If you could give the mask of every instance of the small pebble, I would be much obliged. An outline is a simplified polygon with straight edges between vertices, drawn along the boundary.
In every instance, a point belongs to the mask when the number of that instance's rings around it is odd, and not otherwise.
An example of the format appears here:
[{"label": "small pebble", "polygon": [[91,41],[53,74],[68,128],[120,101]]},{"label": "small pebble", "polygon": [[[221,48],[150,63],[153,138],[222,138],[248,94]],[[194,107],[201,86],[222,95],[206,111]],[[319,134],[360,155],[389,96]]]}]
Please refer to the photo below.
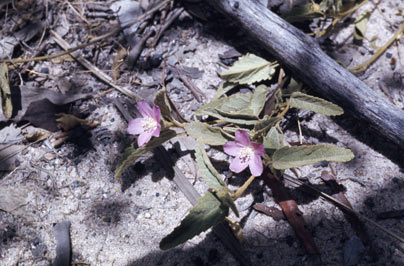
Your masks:
[{"label": "small pebble", "polygon": [[147,219],[150,219],[151,218],[151,214],[149,213],[145,213],[144,217]]},{"label": "small pebble", "polygon": [[46,67],[42,68],[41,67],[40,73],[47,74],[49,74],[49,69]]},{"label": "small pebble", "polygon": [[386,52],[386,56],[387,58],[391,58],[392,57],[392,53]]},{"label": "small pebble", "polygon": [[74,188],[77,188],[79,185],[79,183],[76,179],[75,182],[74,180],[72,184]]},{"label": "small pebble", "polygon": [[56,154],[52,153],[46,153],[43,155],[44,159],[46,159],[48,161],[54,160],[56,158]]}]

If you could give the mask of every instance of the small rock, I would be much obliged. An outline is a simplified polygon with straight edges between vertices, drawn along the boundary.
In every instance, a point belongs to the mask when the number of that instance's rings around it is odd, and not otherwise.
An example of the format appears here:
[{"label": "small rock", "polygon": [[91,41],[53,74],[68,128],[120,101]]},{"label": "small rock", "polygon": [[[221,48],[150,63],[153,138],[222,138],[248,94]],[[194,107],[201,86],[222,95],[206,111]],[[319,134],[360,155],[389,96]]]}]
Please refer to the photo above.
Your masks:
[{"label": "small rock", "polygon": [[43,156],[44,159],[48,161],[51,161],[55,159],[56,158],[56,154],[52,153],[45,153]]},{"label": "small rock", "polygon": [[151,214],[149,213],[145,213],[144,217],[147,219],[150,219],[151,218]]},{"label": "small rock", "polygon": [[75,180],[76,181],[73,181],[72,185],[75,189],[76,188],[79,186],[79,181]]}]

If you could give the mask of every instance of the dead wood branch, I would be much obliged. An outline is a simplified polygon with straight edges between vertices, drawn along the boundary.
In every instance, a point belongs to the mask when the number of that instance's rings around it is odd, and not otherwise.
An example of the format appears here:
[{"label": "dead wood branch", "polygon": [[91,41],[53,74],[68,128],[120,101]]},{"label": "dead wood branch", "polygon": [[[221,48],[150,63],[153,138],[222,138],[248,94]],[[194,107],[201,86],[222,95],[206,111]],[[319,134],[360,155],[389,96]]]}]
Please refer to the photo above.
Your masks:
[{"label": "dead wood branch", "polygon": [[229,0],[216,1],[208,0],[207,2],[214,8],[228,16],[231,20],[240,24],[250,35],[261,43],[263,47],[272,54],[299,79],[305,83],[322,96],[342,106],[347,113],[369,124],[374,130],[392,141],[404,150],[404,134],[402,134],[404,126],[404,112],[385,99],[383,96],[371,89],[355,76],[324,53],[316,41],[285,21],[262,5],[258,1],[248,0],[241,1]]}]

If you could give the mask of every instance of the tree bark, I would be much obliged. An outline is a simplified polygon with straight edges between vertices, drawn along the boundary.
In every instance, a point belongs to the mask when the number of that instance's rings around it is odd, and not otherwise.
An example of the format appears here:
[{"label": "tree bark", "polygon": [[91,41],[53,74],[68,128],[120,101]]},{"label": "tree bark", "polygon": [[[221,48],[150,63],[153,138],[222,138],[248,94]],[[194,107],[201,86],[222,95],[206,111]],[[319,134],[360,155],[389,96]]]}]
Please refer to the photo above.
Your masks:
[{"label": "tree bark", "polygon": [[250,0],[206,0],[211,6],[242,26],[250,35],[261,43],[264,49],[272,54],[288,69],[292,72],[294,76],[302,81],[323,97],[329,99],[344,108],[345,112],[367,123],[380,134],[392,141],[404,150],[404,111],[395,106],[378,93],[370,88],[346,69],[341,66],[323,52],[317,42],[263,6],[258,1]]}]

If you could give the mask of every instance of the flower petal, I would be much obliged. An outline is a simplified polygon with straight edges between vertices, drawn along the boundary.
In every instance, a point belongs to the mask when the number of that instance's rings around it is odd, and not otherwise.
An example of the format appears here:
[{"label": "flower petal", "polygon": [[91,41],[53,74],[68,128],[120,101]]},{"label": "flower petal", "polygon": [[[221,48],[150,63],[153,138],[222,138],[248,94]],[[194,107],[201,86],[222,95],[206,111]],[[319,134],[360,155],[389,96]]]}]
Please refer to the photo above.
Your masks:
[{"label": "flower petal", "polygon": [[232,172],[239,173],[245,169],[248,165],[248,161],[242,162],[239,157],[236,157],[231,163],[229,168]]},{"label": "flower petal", "polygon": [[263,165],[261,157],[254,154],[249,162],[249,168],[253,176],[259,176],[262,174],[263,170]]},{"label": "flower petal", "polygon": [[140,134],[137,140],[138,146],[139,147],[140,147],[146,143],[151,139],[152,135],[150,132],[145,132],[141,134]]},{"label": "flower petal", "polygon": [[135,118],[137,119],[132,119],[128,124],[127,133],[135,135],[143,133],[144,131],[142,124],[142,122],[143,118]]},{"label": "flower petal", "polygon": [[264,145],[260,143],[258,143],[252,142],[251,145],[253,147],[254,151],[255,154],[259,156],[263,156],[265,154]]},{"label": "flower petal", "polygon": [[152,132],[152,135],[155,137],[159,137],[161,129],[161,125],[159,124],[157,124],[157,128]]},{"label": "flower petal", "polygon": [[223,148],[224,152],[230,155],[234,156],[238,156],[241,148],[242,148],[242,145],[234,141],[228,141],[227,143],[223,145]]},{"label": "flower petal", "polygon": [[160,118],[161,114],[160,109],[158,106],[153,104],[153,115],[152,117],[157,121],[155,122],[160,123]]},{"label": "flower petal", "polygon": [[247,132],[248,131],[241,130],[237,130],[235,134],[235,141],[243,145],[244,146],[250,146],[250,141],[249,136]]},{"label": "flower petal", "polygon": [[137,103],[137,108],[140,113],[143,117],[147,116],[151,117],[155,117],[152,115],[154,114],[152,109],[149,104],[145,101],[142,100]]}]

